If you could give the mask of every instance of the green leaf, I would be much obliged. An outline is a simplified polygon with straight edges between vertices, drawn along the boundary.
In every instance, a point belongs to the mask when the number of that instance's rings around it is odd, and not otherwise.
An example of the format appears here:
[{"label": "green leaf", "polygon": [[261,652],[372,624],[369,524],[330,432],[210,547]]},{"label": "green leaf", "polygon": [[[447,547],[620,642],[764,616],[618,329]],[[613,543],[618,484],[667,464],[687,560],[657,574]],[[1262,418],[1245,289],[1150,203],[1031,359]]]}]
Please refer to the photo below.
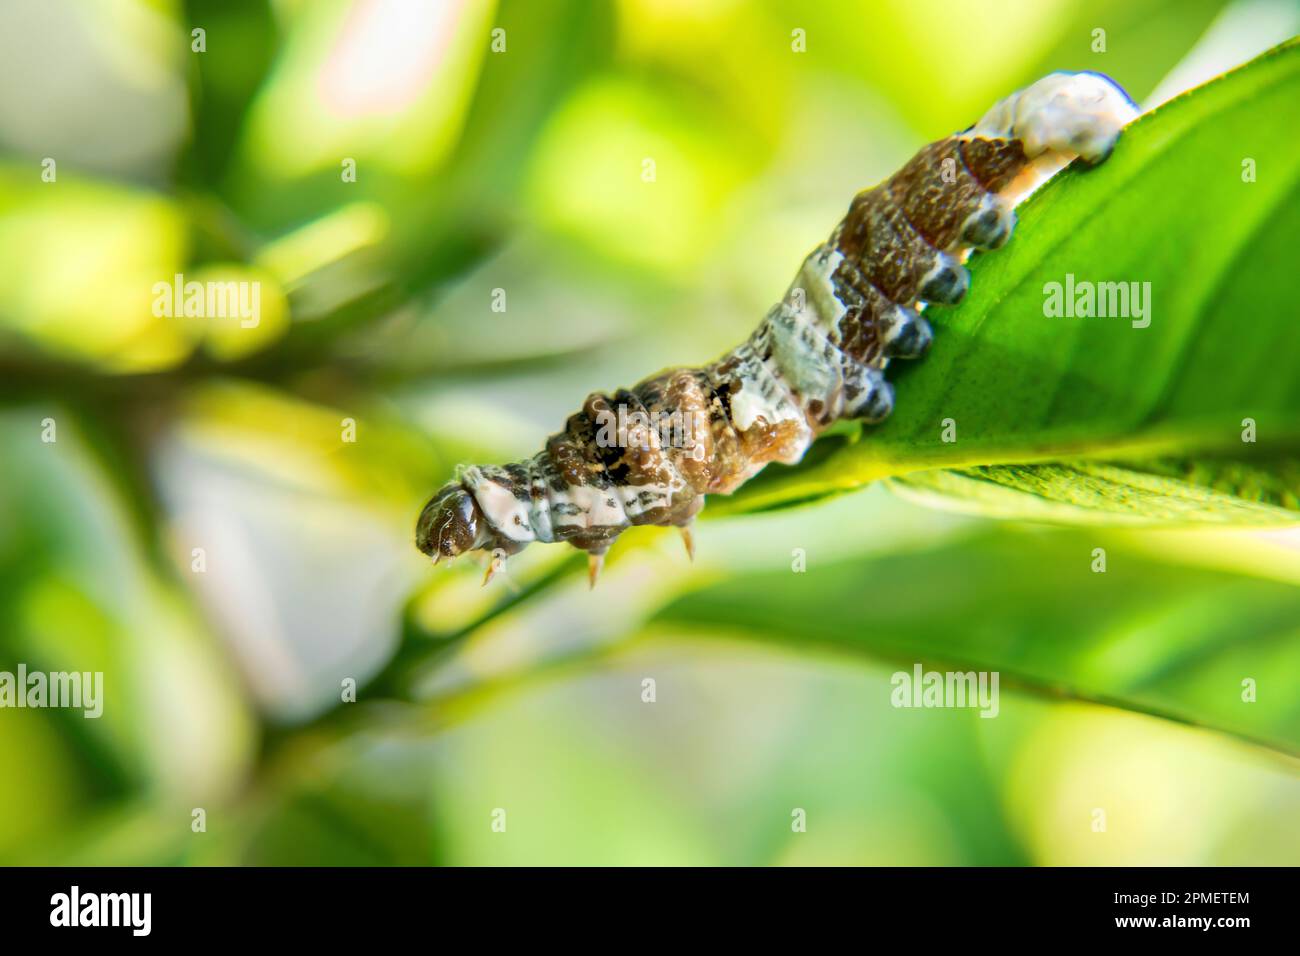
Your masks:
[{"label": "green leaf", "polygon": [[[897,410],[881,427],[795,468],[771,469],[720,510],[757,510],[855,488],[872,480],[938,468],[1193,456],[1242,448],[1243,420],[1254,421],[1260,450],[1280,460],[1300,445],[1300,327],[1294,322],[1294,251],[1300,244],[1300,154],[1293,147],[1293,131],[1300,123],[1300,45],[1293,41],[1139,119],[1126,130],[1112,158],[1096,169],[1069,168],[1022,207],[1016,236],[1005,250],[971,260],[972,292],[960,308],[928,312],[936,327],[934,347],[921,362],[895,364]],[[1045,315],[1046,283],[1065,283],[1068,274],[1077,281],[1150,283],[1150,325],[1126,318],[1064,318]],[[1059,464],[1055,473],[1016,472],[1025,487],[1064,489]],[[1092,497],[1091,507],[1125,499],[1121,487]],[[1187,517],[1197,512],[1167,501],[1159,509]],[[944,421],[951,420],[956,440],[944,441]],[[1255,181],[1242,176],[1246,159],[1254,163]],[[1162,493],[1145,495],[1151,505]]]},{"label": "green leaf", "polygon": [[1300,506],[1300,462],[1294,459],[1259,462],[1212,459],[1158,459],[1138,464],[1081,461],[1042,465],[990,465],[957,470],[931,470],[892,480],[892,487],[923,503],[994,516],[1063,522],[1128,521],[1137,523],[1182,522],[1265,525],[1295,524]]},{"label": "green leaf", "polygon": [[[1300,589],[1289,584],[1164,563],[1106,540],[1104,573],[1096,572],[1098,537],[1077,532],[1010,532],[1005,529],[928,549],[819,566],[811,560],[806,573],[776,572],[736,577],[681,597],[658,613],[657,620],[690,624],[695,632],[747,636],[807,653],[810,648],[829,648],[910,668],[918,661],[928,669],[999,671],[1002,688],[1016,687],[1051,698],[1088,701],[1226,732],[1283,753],[1300,757],[1300,704],[1289,690],[1300,672]],[[1243,701],[1243,680],[1256,680],[1257,701]]]}]

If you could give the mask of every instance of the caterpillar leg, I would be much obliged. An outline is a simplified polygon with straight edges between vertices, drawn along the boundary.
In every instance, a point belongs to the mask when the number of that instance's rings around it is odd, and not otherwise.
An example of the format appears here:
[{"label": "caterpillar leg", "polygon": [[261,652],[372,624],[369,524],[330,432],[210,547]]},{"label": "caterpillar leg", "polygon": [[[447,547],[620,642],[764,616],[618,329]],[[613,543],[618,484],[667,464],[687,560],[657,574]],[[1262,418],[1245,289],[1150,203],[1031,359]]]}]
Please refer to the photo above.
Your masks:
[{"label": "caterpillar leg", "polygon": [[604,566],[606,551],[588,551],[588,569],[589,589],[594,589],[600,574]]},{"label": "caterpillar leg", "polygon": [[854,363],[845,368],[845,388],[846,396],[843,417],[858,419],[871,423],[878,422],[889,416],[894,406],[894,388],[885,378],[883,370]]},{"label": "caterpillar leg", "polygon": [[489,557],[482,582],[482,586],[486,587],[503,569],[504,563],[504,558],[495,553]]},{"label": "caterpillar leg", "polygon": [[881,343],[883,353],[886,357],[909,359],[918,358],[928,350],[933,337],[933,332],[929,323],[914,309],[900,306],[892,312],[882,324]]},{"label": "caterpillar leg", "polygon": [[695,543],[692,524],[687,524],[679,528],[680,533],[687,553],[688,559],[693,563],[695,556]]},{"label": "caterpillar leg", "polygon": [[924,302],[945,305],[954,305],[959,303],[964,297],[969,288],[970,279],[969,272],[953,257],[945,253],[938,253],[932,266],[922,279],[916,297]]},{"label": "caterpillar leg", "polygon": [[967,217],[962,226],[959,241],[963,244],[971,247],[988,250],[998,249],[1008,241],[1016,223],[1016,215],[1010,203],[995,194],[986,194],[980,201],[978,208]]}]

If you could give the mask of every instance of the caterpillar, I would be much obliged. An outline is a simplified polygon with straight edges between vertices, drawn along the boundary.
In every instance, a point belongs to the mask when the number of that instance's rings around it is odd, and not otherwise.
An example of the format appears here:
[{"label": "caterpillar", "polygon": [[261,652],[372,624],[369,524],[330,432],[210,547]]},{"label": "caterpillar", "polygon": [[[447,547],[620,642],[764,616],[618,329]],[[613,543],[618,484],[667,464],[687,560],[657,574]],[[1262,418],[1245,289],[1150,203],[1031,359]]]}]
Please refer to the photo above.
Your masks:
[{"label": "caterpillar", "polygon": [[[996,103],[973,127],[924,147],[891,178],[858,194],[829,238],[807,256],[788,290],[746,341],[703,368],[672,368],[613,394],[594,393],[534,458],[514,464],[465,466],[424,506],[416,525],[416,545],[435,560],[475,551],[510,556],[533,542],[565,542],[588,553],[590,582],[594,586],[607,550],[619,534],[632,525],[678,526],[693,559],[692,523],[709,494],[730,494],[770,462],[796,463],[819,433],[843,417],[879,423],[893,409],[894,393],[884,374],[890,360],[918,358],[931,342],[932,329],[921,314],[927,304],[956,305],[968,290],[969,275],[963,264],[973,249],[996,250],[1008,240],[1016,222],[1014,208],[1031,190],[1075,157],[1092,166],[1109,156],[1123,126],[1137,116],[1137,108],[1120,87],[1101,74],[1057,72]],[[489,581],[499,562],[493,559],[483,582]]]}]

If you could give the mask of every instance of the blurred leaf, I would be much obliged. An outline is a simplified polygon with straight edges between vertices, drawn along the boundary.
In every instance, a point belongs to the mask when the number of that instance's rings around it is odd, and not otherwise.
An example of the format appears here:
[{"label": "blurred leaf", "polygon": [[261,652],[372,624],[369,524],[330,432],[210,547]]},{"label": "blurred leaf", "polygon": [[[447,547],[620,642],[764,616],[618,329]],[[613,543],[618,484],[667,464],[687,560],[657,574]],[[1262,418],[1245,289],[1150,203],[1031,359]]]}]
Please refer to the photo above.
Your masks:
[{"label": "blurred leaf", "polygon": [[162,194],[127,185],[78,177],[74,172],[62,172],[56,183],[43,183],[18,164],[0,164],[0,258],[6,265],[0,272],[0,343],[10,338],[25,352],[97,365],[115,373],[167,369],[183,361],[194,347],[186,329],[174,318],[154,314],[154,283],[171,281],[187,254],[186,224],[179,205]]},{"label": "blurred leaf", "polygon": [[530,200],[537,210],[534,217],[556,234],[577,237],[593,256],[607,256],[671,274],[693,275],[724,234],[724,214],[737,184],[747,179],[761,150],[718,104],[681,90],[612,78],[590,83],[555,116],[536,153]]},{"label": "blurred leaf", "polygon": [[451,466],[427,437],[407,428],[371,399],[355,396],[337,409],[289,398],[274,390],[228,383],[191,389],[175,423],[162,432],[151,460],[156,491],[166,511],[173,556],[185,568],[195,544],[206,549],[207,569],[190,577],[191,588],[234,651],[266,718],[289,723],[341,705],[340,686],[346,678],[361,682],[391,654],[404,596],[427,561],[412,545],[412,521],[430,488]]},{"label": "blurred leaf", "polygon": [[[174,584],[155,566],[115,482],[64,407],[49,405],[10,410],[0,417],[0,447],[5,448],[5,468],[0,477],[0,510],[7,516],[0,528],[0,670],[11,672],[22,662],[30,671],[102,672],[102,717],[88,718],[78,709],[48,707],[18,721],[0,720],[0,755],[26,749],[33,779],[49,781],[54,794],[16,835],[0,827],[0,855],[39,846],[146,791],[160,802],[222,798],[251,764],[254,727],[238,683]],[[0,792],[0,817],[25,811],[25,802]]]},{"label": "blurred leaf", "polygon": [[[1143,102],[1160,81],[1184,56],[1220,12],[1232,4],[1230,0],[1084,0],[1075,4],[1072,15],[1061,20],[1058,39],[1025,71],[1024,80],[1029,82],[1053,70],[1095,70],[1112,77],[1138,102]],[[1094,49],[1096,30],[1104,30],[1105,49]]]},{"label": "blurred leaf", "polygon": [[429,288],[443,278],[463,271],[496,246],[504,226],[513,219],[534,143],[552,114],[573,91],[609,61],[613,40],[613,13],[607,8],[570,0],[544,7],[521,0],[507,0],[501,4],[492,27],[506,30],[507,52],[486,58],[458,147],[448,168],[425,188],[405,197],[412,213],[399,225],[400,235],[394,243],[401,287],[409,292]]},{"label": "blurred leaf", "polygon": [[190,44],[189,30],[200,27],[206,32],[204,53],[187,55],[190,63],[190,86],[192,137],[180,161],[181,176],[195,185],[223,194],[225,174],[241,132],[247,110],[266,76],[280,42],[277,27],[266,0],[246,0],[235,5],[221,0],[185,0],[182,25],[187,49]]},{"label": "blurred leaf", "polygon": [[[515,216],[533,142],[551,115],[571,92],[609,60],[614,25],[610,10],[569,0],[556,8],[518,2],[503,2],[490,26],[507,30],[507,52],[485,55],[455,149],[435,171],[404,171],[370,167],[345,187],[350,201],[376,204],[387,213],[382,241],[370,247],[349,250],[336,261],[318,263],[315,273],[301,275],[291,303],[295,317],[311,319],[296,324],[273,359],[298,365],[328,353],[339,337],[359,330],[362,335],[376,319],[387,318],[399,326],[427,312],[430,294],[451,278],[463,274],[499,246]],[[339,171],[334,167],[272,189],[273,203],[254,176],[245,185],[241,208],[264,224],[297,225],[328,197],[339,195]],[[491,41],[486,29],[478,41],[486,51]],[[375,354],[369,361],[382,362],[383,354]],[[393,350],[402,352],[401,334]]]},{"label": "blurred leaf", "polygon": [[442,861],[442,838],[435,825],[429,749],[419,741],[394,738],[379,740],[360,735],[304,759],[289,762],[269,796],[271,803],[254,826],[241,827],[245,844],[236,863],[257,866],[312,865],[391,866],[436,865]]},{"label": "blurred leaf", "polygon": [[[1175,450],[1180,456],[1241,447],[1244,419],[1258,423],[1260,448],[1280,459],[1300,443],[1300,328],[1293,321],[1293,251],[1300,243],[1300,160],[1291,132],[1300,122],[1300,46],[1293,42],[1141,119],[1127,130],[1111,160],[1094,170],[1069,169],[1022,207],[1017,235],[1005,251],[972,259],[972,292],[960,309],[928,311],[937,326],[934,346],[924,361],[897,367],[897,410],[885,424],[827,457],[790,469],[776,469],[742,490],[727,510],[769,507],[857,487],[871,480],[934,468],[1100,458],[1137,459]],[[1045,315],[1046,283],[1064,283],[1068,274],[1082,281],[1149,282],[1149,327],[1135,329],[1128,318],[1053,318]],[[1067,494],[1061,481],[1021,471],[1022,483]],[[1126,499],[1121,488],[1092,497],[1094,508]],[[1258,182],[1243,182],[1243,157],[1257,162]],[[944,421],[955,423],[956,441],[943,441]],[[1186,517],[1189,511],[1164,500],[1159,508]],[[1292,508],[1292,496],[1276,502]]]},{"label": "blurred leaf", "polygon": [[[1073,532],[980,534],[956,545],[821,566],[811,563],[806,573],[779,572],[747,575],[706,587],[667,606],[657,619],[689,624],[702,633],[738,633],[803,651],[820,646],[902,665],[1000,671],[1002,687],[1020,687],[1052,697],[1090,701],[1230,733],[1289,755],[1300,756],[1300,704],[1289,690],[1300,677],[1300,589],[1290,585],[1163,563],[1120,547],[1106,547],[1106,572],[1092,571],[1098,538]],[[1242,701],[1243,679],[1258,681],[1258,701]]]}]

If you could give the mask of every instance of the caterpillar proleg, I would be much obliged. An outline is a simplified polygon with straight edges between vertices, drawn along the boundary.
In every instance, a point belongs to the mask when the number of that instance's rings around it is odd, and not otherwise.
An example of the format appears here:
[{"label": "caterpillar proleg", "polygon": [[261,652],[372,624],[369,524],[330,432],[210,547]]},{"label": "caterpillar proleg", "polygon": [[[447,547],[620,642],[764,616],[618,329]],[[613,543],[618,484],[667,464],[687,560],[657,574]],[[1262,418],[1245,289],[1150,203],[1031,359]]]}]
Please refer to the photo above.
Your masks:
[{"label": "caterpillar proleg", "polygon": [[972,249],[996,249],[1007,241],[1015,225],[1014,206],[1048,175],[1077,156],[1090,165],[1103,161],[1137,110],[1124,91],[1103,75],[1056,72],[997,103],[972,128],[926,146],[888,180],[858,194],[832,235],[807,256],[783,299],[772,307],[748,340],[705,367],[668,369],[628,389],[593,394],[534,458],[514,464],[465,467],[427,503],[417,522],[416,545],[435,560],[477,550],[514,555],[533,541],[566,542],[589,553],[592,584],[612,540],[632,525],[679,526],[691,551],[690,525],[709,494],[729,494],[770,462],[797,463],[818,434],[842,417],[878,422],[893,410],[894,393],[884,374],[891,358],[916,358],[927,349],[933,332],[921,313],[927,303],[956,304],[966,292],[970,278],[963,264]]}]

